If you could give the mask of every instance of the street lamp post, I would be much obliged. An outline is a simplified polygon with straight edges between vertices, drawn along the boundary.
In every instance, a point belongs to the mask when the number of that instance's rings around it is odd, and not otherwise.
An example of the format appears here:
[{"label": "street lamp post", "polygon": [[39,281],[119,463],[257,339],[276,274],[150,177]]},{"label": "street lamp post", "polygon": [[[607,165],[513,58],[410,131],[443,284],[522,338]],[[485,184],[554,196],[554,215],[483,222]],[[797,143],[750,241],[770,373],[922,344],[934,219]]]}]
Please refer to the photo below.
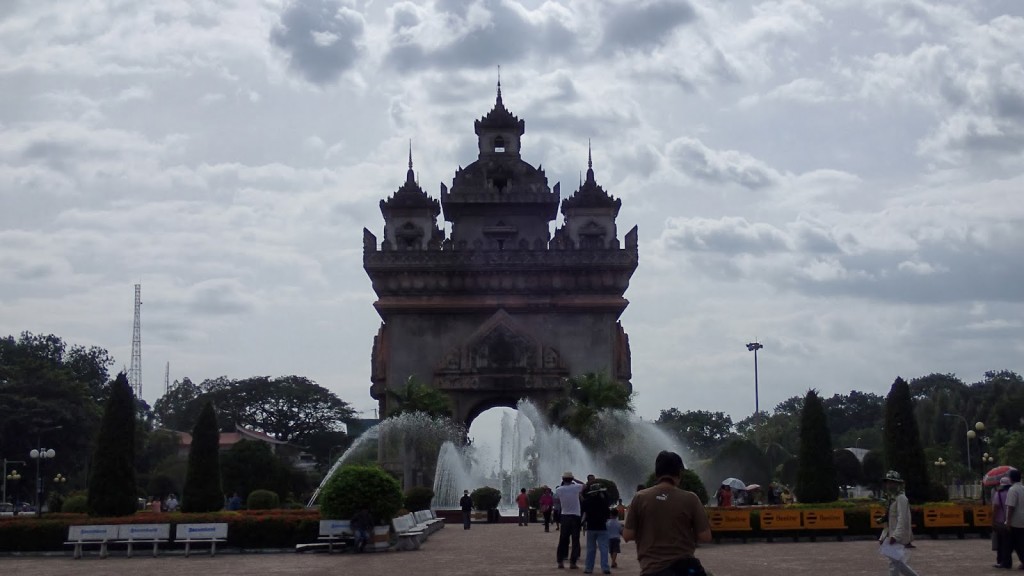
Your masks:
[{"label": "street lamp post", "polygon": [[30,457],[36,461],[36,486],[35,503],[37,516],[41,516],[42,512],[41,507],[41,496],[43,489],[43,484],[40,469],[41,460],[54,458],[56,453],[52,448],[48,449],[44,449],[41,444],[41,438],[43,433],[49,432],[62,429],[64,426],[56,426],[43,429],[37,431],[37,448],[30,451]]},{"label": "street lamp post", "polygon": [[41,447],[31,450],[30,457],[36,461],[36,485],[35,504],[37,516],[41,516],[41,496],[43,489],[42,477],[40,475],[40,466],[41,460],[54,458],[56,453],[53,449],[45,449]]},{"label": "street lamp post", "polygon": [[21,479],[19,472],[15,469],[8,473],[8,465],[13,464],[18,464],[25,465],[26,461],[16,461],[5,459],[3,459],[3,483],[2,498],[1,502],[7,503],[7,480],[16,481]]},{"label": "street lamp post", "polygon": [[959,418],[964,424],[966,433],[966,452],[968,475],[972,474],[971,473],[970,441],[976,436],[974,431],[969,429],[969,425],[964,417],[958,414],[944,413],[943,416]]},{"label": "street lamp post", "polygon": [[759,402],[758,362],[757,357],[758,350],[763,349],[763,345],[756,341],[746,344],[747,350],[754,352],[755,383],[755,414],[759,422],[760,419]]}]

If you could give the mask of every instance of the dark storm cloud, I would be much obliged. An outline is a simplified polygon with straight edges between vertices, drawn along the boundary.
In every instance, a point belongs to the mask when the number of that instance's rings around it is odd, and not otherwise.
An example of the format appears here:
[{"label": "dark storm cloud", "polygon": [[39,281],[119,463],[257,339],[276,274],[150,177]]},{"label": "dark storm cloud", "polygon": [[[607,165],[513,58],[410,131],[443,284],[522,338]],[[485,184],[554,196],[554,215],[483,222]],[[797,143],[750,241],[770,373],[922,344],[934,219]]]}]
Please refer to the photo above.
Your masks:
[{"label": "dark storm cloud", "polygon": [[[391,41],[392,46],[386,57],[387,62],[399,70],[405,71],[423,68],[457,69],[466,67],[480,68],[521,61],[535,52],[551,57],[570,52],[576,48],[575,34],[559,22],[549,17],[537,22],[529,21],[519,12],[499,0],[483,0],[478,4],[491,15],[486,24],[466,30],[446,44],[438,47],[425,46],[412,28],[421,22],[409,6],[395,9],[392,30],[396,31]],[[471,2],[437,2],[438,17],[450,23],[449,28],[456,29],[467,26],[466,20]]]},{"label": "dark storm cloud", "polygon": [[655,0],[646,2],[629,3],[615,7],[608,12],[603,33],[603,45],[606,50],[633,49],[650,49],[660,44],[678,27],[696,19],[696,13],[688,2],[676,0]]},{"label": "dark storm cloud", "polygon": [[359,56],[361,49],[359,44],[364,34],[364,24],[360,15],[344,7],[337,0],[296,0],[289,5],[281,15],[279,24],[271,30],[270,41],[287,55],[290,69],[314,84],[328,84],[334,82],[346,71],[353,67]]}]

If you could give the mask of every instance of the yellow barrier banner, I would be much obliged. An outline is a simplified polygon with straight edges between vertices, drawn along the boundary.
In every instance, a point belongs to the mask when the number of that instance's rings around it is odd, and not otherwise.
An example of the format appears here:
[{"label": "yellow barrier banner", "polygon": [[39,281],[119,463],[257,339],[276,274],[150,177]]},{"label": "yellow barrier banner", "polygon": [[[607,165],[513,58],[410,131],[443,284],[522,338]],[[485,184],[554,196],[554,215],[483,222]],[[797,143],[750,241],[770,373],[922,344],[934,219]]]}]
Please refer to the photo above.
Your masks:
[{"label": "yellow barrier banner", "polygon": [[987,528],[991,527],[992,521],[992,509],[988,506],[973,506],[971,507],[973,514],[973,526],[981,528]]},{"label": "yellow barrier banner", "polygon": [[724,508],[713,508],[708,511],[709,520],[712,531],[751,531],[750,510],[744,510]]},{"label": "yellow barrier banner", "polygon": [[841,509],[823,509],[819,510],[807,510],[803,511],[803,527],[806,529],[846,529],[844,511]]},{"label": "yellow barrier banner", "polygon": [[962,527],[966,526],[964,519],[964,508],[957,506],[947,506],[943,507],[925,507],[923,510],[924,514],[924,527],[929,528],[954,527]]},{"label": "yellow barrier banner", "polygon": [[766,510],[761,510],[760,517],[761,530],[790,530],[801,529],[802,513],[798,510]]}]

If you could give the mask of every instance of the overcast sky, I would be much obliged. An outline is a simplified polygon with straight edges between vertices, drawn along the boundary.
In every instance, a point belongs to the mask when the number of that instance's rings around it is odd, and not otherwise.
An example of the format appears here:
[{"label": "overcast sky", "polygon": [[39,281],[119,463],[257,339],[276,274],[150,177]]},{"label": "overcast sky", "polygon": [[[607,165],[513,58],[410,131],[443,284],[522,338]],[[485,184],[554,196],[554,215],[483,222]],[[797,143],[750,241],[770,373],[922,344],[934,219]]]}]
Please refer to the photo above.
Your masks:
[{"label": "overcast sky", "polygon": [[432,196],[477,155],[473,121],[491,109],[499,64],[505,105],[526,122],[522,157],[562,183],[563,198],[577,186],[591,139],[597,182],[622,201],[619,231],[639,225],[640,265],[625,296],[632,302],[621,319],[630,336],[637,412],[654,419],[662,408],[721,410],[740,420],[754,411],[754,357],[743,345],[758,339],[762,409],[815,387],[827,396],[856,389],[884,394],[894,378],[951,372],[972,383],[990,369],[1024,370],[1024,1],[945,2],[921,0],[635,1],[437,0],[432,2],[231,0],[142,2],[0,1],[0,334],[55,333],[70,343],[106,347],[121,368],[130,365],[134,284],[142,282],[143,397],[151,403],[162,394],[166,361],[173,380],[296,374],[308,376],[372,417],[369,384],[371,342],[380,321],[361,261],[362,228],[383,236],[378,202],[404,182],[410,138],[419,182]]}]

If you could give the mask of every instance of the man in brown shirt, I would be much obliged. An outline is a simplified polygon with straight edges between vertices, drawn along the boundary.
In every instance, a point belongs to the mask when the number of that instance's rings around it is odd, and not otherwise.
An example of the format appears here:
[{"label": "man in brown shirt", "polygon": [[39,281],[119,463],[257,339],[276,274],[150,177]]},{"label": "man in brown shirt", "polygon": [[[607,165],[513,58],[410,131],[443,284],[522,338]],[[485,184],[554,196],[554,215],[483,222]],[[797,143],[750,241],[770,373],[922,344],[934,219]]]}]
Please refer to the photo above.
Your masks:
[{"label": "man in brown shirt", "polygon": [[622,538],[626,541],[636,541],[638,558],[643,576],[705,576],[701,563],[693,556],[698,542],[711,542],[712,534],[704,506],[695,494],[677,487],[684,467],[681,457],[673,452],[663,451],[656,457],[655,472],[658,479],[656,485],[636,493],[628,509]]}]

